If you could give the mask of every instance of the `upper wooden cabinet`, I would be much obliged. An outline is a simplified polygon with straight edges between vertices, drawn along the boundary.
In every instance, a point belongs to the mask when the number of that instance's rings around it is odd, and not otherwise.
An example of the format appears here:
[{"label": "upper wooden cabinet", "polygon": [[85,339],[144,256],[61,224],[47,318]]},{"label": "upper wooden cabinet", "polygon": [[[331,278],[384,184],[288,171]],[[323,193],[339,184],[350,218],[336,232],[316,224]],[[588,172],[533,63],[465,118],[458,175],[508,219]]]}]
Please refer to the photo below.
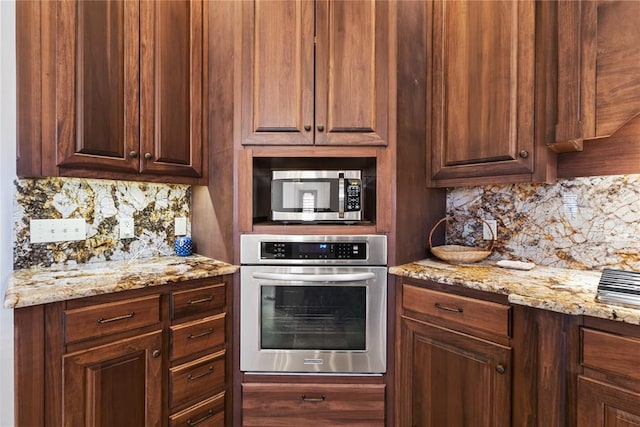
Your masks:
[{"label": "upper wooden cabinet", "polygon": [[[95,177],[130,177],[138,174],[198,178],[203,176],[203,159],[205,144],[205,111],[203,99],[205,93],[206,47],[205,22],[207,2],[172,0],[168,1],[62,1],[16,6],[32,12],[18,15],[18,19],[39,19],[40,41],[23,44],[17,53],[24,58],[19,64],[28,69],[41,67],[40,86],[34,83],[33,76],[18,77],[18,92],[27,96],[26,109],[21,109],[19,130],[35,125],[41,128],[41,170],[21,163],[22,153],[31,158],[35,153],[24,153],[37,147],[28,131],[19,136],[18,174],[23,175],[45,175],[52,174]],[[34,64],[36,53],[42,57],[40,64]],[[32,31],[32,27],[18,27],[18,31]],[[41,87],[41,93],[35,93],[33,86]]]},{"label": "upper wooden cabinet", "polygon": [[241,142],[246,145],[261,144],[284,145],[385,145],[388,139],[390,103],[394,98],[389,77],[395,66],[391,53],[392,48],[388,32],[394,15],[391,10],[396,6],[390,2],[366,0],[350,1],[257,1],[242,2],[241,127]]},{"label": "upper wooden cabinet", "polygon": [[632,1],[581,1],[577,2],[558,2],[558,80],[556,145],[559,151],[581,150],[583,140],[611,136],[640,114],[640,3]]},{"label": "upper wooden cabinet", "polygon": [[[535,1],[506,2],[502,1],[439,1],[429,2],[430,13],[427,19],[427,59],[428,63],[427,96],[427,182],[429,186],[475,185],[494,182],[509,182],[546,180],[546,150],[537,149],[535,117],[541,129],[546,123],[541,115],[536,116],[536,87],[543,87],[547,64],[544,59],[544,44],[536,41],[537,13],[542,16],[544,5],[538,11]],[[536,54],[540,64],[536,65]]]}]

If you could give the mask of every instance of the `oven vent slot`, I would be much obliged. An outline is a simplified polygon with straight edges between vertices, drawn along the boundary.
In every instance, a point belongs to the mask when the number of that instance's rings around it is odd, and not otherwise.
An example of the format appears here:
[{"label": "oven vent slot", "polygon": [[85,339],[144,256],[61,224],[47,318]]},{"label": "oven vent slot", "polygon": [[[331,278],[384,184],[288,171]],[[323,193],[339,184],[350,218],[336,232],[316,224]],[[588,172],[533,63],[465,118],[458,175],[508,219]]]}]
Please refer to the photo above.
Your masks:
[{"label": "oven vent slot", "polygon": [[598,285],[596,300],[605,303],[609,303],[639,307],[640,305],[640,272],[618,270],[605,268]]}]

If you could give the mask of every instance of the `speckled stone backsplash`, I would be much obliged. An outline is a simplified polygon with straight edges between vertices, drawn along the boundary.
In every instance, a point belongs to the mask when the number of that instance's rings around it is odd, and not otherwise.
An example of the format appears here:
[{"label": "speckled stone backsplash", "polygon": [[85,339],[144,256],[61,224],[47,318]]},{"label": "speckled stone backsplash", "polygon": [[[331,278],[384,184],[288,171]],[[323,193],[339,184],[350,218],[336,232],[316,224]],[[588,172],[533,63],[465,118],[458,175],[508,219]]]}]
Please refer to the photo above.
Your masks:
[{"label": "speckled stone backsplash", "polygon": [[[187,217],[187,231],[190,235],[190,213],[191,187],[187,185],[172,185],[136,182],[66,178],[45,178],[41,179],[19,179],[15,181],[15,194],[13,214],[14,230],[14,269],[92,262],[161,256],[173,254],[174,232],[174,217]],[[83,218],[86,223],[86,240],[30,244],[30,219]],[[134,218],[136,238],[119,239],[118,218]]]},{"label": "speckled stone backsplash", "polygon": [[475,246],[487,246],[482,239],[481,223],[477,221],[466,221],[463,214],[478,218],[497,220],[498,236],[491,259],[518,259],[546,266],[600,270],[605,267],[640,271],[640,175],[627,175],[580,178],[560,180],[555,185],[537,184],[525,184],[461,188],[450,189],[447,194],[447,213],[457,219],[447,227],[447,243]]}]

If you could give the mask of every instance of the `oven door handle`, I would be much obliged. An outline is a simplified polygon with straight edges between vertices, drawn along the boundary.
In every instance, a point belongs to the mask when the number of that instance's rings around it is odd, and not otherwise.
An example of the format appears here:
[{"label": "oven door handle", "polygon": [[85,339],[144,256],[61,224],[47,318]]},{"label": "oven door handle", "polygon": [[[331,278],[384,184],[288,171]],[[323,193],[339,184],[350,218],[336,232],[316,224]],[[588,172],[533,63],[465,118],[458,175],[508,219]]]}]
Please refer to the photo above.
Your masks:
[{"label": "oven door handle", "polygon": [[303,274],[281,273],[253,272],[252,277],[256,279],[262,279],[286,281],[322,282],[340,282],[363,281],[376,278],[375,274],[371,272],[355,273],[329,274]]}]

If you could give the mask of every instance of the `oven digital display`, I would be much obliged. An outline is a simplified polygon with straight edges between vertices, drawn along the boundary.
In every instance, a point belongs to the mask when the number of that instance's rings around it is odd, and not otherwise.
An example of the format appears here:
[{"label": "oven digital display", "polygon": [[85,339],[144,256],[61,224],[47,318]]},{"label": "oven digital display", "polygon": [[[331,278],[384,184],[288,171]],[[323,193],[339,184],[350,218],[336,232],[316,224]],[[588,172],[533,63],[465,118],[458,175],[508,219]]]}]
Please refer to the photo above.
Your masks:
[{"label": "oven digital display", "polygon": [[261,242],[261,259],[306,259],[317,260],[326,259],[367,260],[367,248],[366,243],[362,242],[335,243],[329,242]]}]

